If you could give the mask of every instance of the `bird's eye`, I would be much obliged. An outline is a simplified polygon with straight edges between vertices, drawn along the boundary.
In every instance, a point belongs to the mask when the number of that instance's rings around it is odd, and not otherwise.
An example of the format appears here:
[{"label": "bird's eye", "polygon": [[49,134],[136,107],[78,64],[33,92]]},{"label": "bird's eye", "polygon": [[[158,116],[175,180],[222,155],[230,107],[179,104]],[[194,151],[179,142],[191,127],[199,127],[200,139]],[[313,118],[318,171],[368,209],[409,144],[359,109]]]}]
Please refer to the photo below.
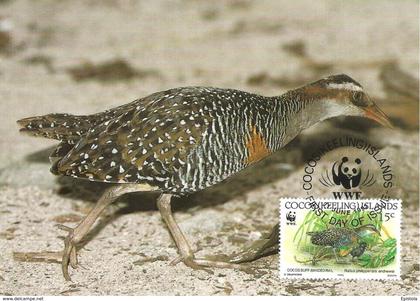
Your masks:
[{"label": "bird's eye", "polygon": [[364,93],[362,92],[356,91],[358,92],[354,92],[352,96],[352,102],[357,106],[364,107],[368,106],[368,102],[364,95]]}]

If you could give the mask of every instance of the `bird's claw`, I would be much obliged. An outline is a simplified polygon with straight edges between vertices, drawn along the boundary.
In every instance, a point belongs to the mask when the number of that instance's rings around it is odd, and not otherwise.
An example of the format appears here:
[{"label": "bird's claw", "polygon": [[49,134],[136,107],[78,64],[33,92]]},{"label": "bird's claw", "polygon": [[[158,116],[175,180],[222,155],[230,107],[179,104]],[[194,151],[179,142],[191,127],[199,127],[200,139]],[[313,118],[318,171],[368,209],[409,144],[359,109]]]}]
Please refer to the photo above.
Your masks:
[{"label": "bird's claw", "polygon": [[170,263],[171,266],[173,266],[179,263],[184,261],[186,257],[187,258],[190,257],[194,258],[194,254],[202,249],[200,248],[196,248],[198,249],[191,250],[192,255],[184,256],[180,255],[173,259]]},{"label": "bird's claw", "polygon": [[71,281],[71,278],[68,271],[68,268],[69,264],[73,269],[76,269],[78,265],[77,252],[76,246],[77,242],[74,239],[74,229],[64,225],[59,224],[57,227],[62,230],[63,230],[69,233],[68,234],[64,240],[64,248],[61,265],[62,267],[62,271],[63,275],[66,280]]},{"label": "bird's claw", "polygon": [[207,268],[204,266],[197,263],[195,258],[194,255],[189,255],[187,256],[179,256],[170,262],[170,265],[175,265],[179,263],[180,262],[182,262],[187,266],[193,269],[198,270],[203,270],[210,273],[212,272]]},{"label": "bird's claw", "polygon": [[187,256],[180,256],[174,259],[174,260],[169,264],[174,265],[182,261],[184,264],[191,268],[195,269],[204,270],[209,273],[214,273],[208,268],[227,268],[238,269],[243,270],[241,269],[246,269],[246,266],[243,266],[239,264],[231,263],[228,261],[215,260],[204,257],[205,258],[197,258],[193,255],[189,255]]}]

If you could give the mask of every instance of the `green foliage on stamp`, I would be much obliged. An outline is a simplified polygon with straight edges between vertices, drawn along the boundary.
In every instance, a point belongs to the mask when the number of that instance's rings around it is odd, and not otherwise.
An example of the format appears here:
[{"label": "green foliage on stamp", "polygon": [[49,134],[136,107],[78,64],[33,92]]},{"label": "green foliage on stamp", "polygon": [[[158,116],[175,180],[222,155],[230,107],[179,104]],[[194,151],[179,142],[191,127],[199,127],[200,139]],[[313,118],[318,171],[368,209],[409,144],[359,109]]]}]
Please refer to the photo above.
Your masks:
[{"label": "green foliage on stamp", "polygon": [[397,248],[396,244],[397,242],[395,238],[390,238],[377,245],[376,252],[366,253],[362,255],[359,259],[358,257],[359,263],[362,267],[373,268],[381,267],[386,266],[392,263],[395,259]]}]

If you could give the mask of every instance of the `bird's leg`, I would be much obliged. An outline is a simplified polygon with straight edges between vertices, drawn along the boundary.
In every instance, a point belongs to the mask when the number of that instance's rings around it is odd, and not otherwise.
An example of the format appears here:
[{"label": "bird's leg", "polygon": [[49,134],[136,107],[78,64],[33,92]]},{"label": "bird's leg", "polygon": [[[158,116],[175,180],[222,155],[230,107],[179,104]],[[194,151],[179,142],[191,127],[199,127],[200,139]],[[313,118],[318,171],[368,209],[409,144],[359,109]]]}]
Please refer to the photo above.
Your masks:
[{"label": "bird's leg", "polygon": [[336,252],[335,248],[333,248],[333,251],[336,261],[337,264],[339,262]]},{"label": "bird's leg", "polygon": [[347,262],[344,260],[339,260],[339,259],[336,252],[335,248],[333,248],[333,250],[337,265],[338,264],[344,264]]},{"label": "bird's leg", "polygon": [[178,248],[180,254],[184,263],[188,266],[195,269],[199,268],[208,267],[231,268],[241,268],[239,265],[225,262],[208,260],[206,259],[199,259],[194,257],[194,254],[189,244],[182,231],[175,220],[172,214],[171,205],[171,194],[162,194],[157,201],[157,205],[160,211],[161,215],[167,226]]},{"label": "bird's leg", "polygon": [[171,205],[170,203],[171,199],[171,194],[162,194],[159,198],[157,202],[158,207],[162,217],[166,224],[172,236],[185,263],[189,265],[194,256],[190,246],[184,235],[175,220],[172,214]]},{"label": "bird's leg", "polygon": [[316,264],[317,260],[318,262],[320,257],[321,259],[321,255],[323,251],[324,251],[326,247],[321,247],[323,248],[318,249],[313,256],[312,260],[312,264]]},{"label": "bird's leg", "polygon": [[75,269],[77,265],[77,252],[76,245],[84,238],[91,228],[94,223],[105,208],[114,201],[121,195],[127,192],[135,191],[124,185],[120,186],[116,186],[112,187],[105,191],[92,210],[88,214],[74,229],[63,225],[58,225],[59,228],[68,232],[68,234],[64,241],[64,245],[65,244],[61,262],[63,275],[66,280],[70,281],[71,279],[68,272],[68,267],[69,263]]}]

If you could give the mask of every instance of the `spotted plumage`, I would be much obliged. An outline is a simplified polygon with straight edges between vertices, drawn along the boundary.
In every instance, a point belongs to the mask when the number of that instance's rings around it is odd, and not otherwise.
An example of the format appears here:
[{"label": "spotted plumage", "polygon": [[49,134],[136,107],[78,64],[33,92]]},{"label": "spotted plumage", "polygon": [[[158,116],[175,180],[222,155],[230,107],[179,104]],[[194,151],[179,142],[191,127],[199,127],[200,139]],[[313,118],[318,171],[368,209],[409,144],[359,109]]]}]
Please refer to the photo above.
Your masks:
[{"label": "spotted plumage", "polygon": [[354,229],[346,228],[330,228],[326,230],[315,232],[306,232],[311,237],[310,239],[312,244],[320,246],[329,246],[337,249],[348,246],[352,246],[358,244],[360,237],[360,232],[367,230],[372,231],[380,235],[380,233],[372,224],[367,224]]},{"label": "spotted plumage", "polygon": [[[199,87],[185,87],[157,93],[123,106],[90,116],[74,116],[62,114],[54,114],[26,119],[19,122],[24,125],[23,131],[46,137],[63,140],[51,156],[53,163],[52,172],[89,180],[116,183],[147,183],[150,187],[179,194],[195,192],[221,181],[232,174],[261,159],[280,148],[284,143],[285,131],[280,129],[287,123],[287,110],[299,111],[304,102],[282,102],[281,99],[265,97],[236,90]],[[55,127],[46,127],[46,122],[51,125],[54,121]]]},{"label": "spotted plumage", "polygon": [[331,228],[326,230],[318,232],[308,232],[307,235],[311,236],[311,243],[315,245],[324,246],[330,246],[335,248],[339,248],[345,246],[347,246],[356,242],[358,238],[357,232],[351,229],[345,228]]}]

